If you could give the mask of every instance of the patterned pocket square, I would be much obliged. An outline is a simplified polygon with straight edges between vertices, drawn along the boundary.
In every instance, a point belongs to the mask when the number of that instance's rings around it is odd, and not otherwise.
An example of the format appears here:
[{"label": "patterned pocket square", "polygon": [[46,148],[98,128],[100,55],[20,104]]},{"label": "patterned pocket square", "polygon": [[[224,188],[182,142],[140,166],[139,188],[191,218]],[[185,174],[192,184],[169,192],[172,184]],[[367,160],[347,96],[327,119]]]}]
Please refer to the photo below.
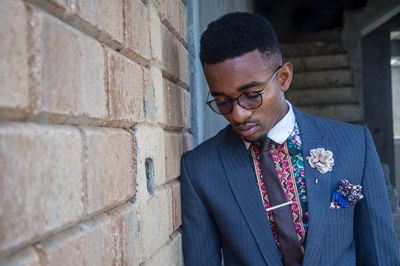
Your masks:
[{"label": "patterned pocket square", "polygon": [[353,185],[346,179],[342,179],[339,183],[338,189],[333,193],[332,200],[330,205],[330,209],[336,209],[343,208],[351,206],[354,206],[357,202],[363,198],[363,195],[361,194],[362,186],[360,185]]}]

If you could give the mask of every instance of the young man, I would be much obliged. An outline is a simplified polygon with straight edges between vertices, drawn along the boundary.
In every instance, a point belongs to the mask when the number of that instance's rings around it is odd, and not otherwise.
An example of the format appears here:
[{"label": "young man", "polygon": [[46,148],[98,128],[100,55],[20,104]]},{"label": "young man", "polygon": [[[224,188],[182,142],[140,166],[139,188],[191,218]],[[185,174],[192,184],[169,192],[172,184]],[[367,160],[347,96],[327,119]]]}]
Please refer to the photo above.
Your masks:
[{"label": "young man", "polygon": [[183,247],[185,264],[189,266],[200,265],[220,265],[222,255],[226,265],[399,265],[397,241],[394,232],[384,179],[380,163],[369,131],[362,127],[315,117],[300,112],[285,100],[284,92],[288,90],[293,77],[293,69],[290,63],[283,63],[278,41],[269,22],[260,16],[244,13],[228,14],[209,24],[207,30],[202,34],[200,58],[210,90],[208,104],[215,112],[223,115],[231,124],[214,136],[183,156],[181,163],[181,181],[183,228]]}]

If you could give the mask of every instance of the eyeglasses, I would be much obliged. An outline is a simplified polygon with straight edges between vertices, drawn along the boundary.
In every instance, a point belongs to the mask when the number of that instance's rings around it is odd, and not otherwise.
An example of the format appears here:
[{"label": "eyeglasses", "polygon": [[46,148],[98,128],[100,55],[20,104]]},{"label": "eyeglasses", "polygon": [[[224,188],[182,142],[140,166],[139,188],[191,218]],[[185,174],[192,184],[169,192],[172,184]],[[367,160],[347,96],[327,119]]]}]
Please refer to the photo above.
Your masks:
[{"label": "eyeglasses", "polygon": [[[247,110],[256,109],[262,105],[262,95],[269,86],[271,82],[274,78],[282,66],[279,66],[274,72],[274,73],[270,79],[266,81],[266,85],[262,90],[249,92],[244,93],[239,96],[235,98],[220,98],[208,101],[206,103],[214,112],[223,115],[231,113],[233,109],[233,101],[237,101],[238,105]],[[207,98],[209,97],[210,93],[209,91]]]}]

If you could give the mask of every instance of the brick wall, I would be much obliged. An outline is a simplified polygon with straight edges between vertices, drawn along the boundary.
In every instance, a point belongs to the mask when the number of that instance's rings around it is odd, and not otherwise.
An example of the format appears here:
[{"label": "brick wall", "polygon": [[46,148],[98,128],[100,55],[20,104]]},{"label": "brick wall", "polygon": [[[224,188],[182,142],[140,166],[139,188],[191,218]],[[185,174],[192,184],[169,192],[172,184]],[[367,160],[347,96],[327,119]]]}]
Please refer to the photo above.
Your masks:
[{"label": "brick wall", "polygon": [[188,86],[185,4],[180,0],[25,0],[0,0],[0,265],[182,265],[179,166],[179,160],[183,151],[191,148],[190,119],[190,98]]}]

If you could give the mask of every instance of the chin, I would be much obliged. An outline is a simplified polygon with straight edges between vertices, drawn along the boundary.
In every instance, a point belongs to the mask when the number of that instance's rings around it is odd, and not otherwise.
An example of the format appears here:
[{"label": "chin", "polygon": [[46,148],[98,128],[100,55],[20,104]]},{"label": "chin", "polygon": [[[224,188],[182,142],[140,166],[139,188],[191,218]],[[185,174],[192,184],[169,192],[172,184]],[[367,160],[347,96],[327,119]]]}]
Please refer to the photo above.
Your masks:
[{"label": "chin", "polygon": [[241,137],[246,141],[252,143],[259,143],[263,142],[266,136],[267,135],[260,135],[262,136],[256,135],[252,136],[246,137]]}]

